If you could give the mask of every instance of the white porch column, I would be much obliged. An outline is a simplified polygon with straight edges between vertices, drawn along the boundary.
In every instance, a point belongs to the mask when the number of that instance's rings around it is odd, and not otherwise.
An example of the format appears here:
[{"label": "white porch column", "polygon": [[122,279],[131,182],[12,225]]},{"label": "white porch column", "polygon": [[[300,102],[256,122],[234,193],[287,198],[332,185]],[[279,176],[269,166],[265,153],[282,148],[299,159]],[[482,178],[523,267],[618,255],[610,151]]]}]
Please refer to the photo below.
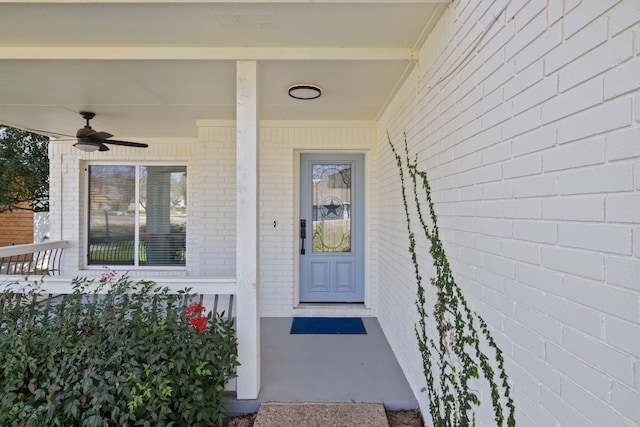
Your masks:
[{"label": "white porch column", "polygon": [[239,362],[237,384],[237,399],[256,399],[260,389],[260,320],[258,312],[259,269],[258,232],[259,204],[258,180],[259,160],[259,127],[257,89],[257,61],[237,61],[237,153],[236,256],[237,296],[237,331],[239,350]]}]

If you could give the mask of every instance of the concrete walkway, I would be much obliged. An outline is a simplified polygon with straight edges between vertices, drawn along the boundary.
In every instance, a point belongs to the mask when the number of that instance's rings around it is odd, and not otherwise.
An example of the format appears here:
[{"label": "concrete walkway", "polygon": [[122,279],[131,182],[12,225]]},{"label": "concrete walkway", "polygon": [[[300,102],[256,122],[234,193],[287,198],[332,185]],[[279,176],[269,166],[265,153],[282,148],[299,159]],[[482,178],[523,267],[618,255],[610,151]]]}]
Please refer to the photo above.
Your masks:
[{"label": "concrete walkway", "polygon": [[261,404],[268,402],[301,403],[305,402],[322,403],[378,403],[391,410],[418,408],[417,402],[376,318],[363,318],[367,335],[290,335],[291,318],[261,318],[261,391],[256,401],[239,401],[231,399],[225,406],[229,415],[256,412]]}]

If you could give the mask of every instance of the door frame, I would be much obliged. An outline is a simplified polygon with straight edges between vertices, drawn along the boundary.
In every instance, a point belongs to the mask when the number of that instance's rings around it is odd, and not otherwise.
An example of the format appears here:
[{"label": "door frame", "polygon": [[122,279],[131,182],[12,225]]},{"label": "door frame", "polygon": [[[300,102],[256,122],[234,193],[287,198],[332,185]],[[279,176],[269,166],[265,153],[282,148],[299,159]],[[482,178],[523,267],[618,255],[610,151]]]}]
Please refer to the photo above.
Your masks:
[{"label": "door frame", "polygon": [[[369,248],[370,242],[370,216],[366,211],[370,209],[370,170],[369,165],[371,153],[367,150],[352,150],[328,149],[324,150],[304,149],[296,149],[292,152],[294,156],[293,185],[293,221],[293,247],[294,251],[293,268],[293,309],[303,310],[307,308],[321,307],[331,309],[339,309],[338,312],[346,314],[363,315],[370,313],[371,305],[370,297],[371,293],[370,278],[370,252]],[[300,302],[300,253],[301,245],[299,223],[301,216],[300,208],[301,172],[301,158],[303,154],[316,154],[349,155],[358,154],[364,157],[364,183],[363,199],[365,207],[363,229],[363,237],[364,303],[313,303]]]}]

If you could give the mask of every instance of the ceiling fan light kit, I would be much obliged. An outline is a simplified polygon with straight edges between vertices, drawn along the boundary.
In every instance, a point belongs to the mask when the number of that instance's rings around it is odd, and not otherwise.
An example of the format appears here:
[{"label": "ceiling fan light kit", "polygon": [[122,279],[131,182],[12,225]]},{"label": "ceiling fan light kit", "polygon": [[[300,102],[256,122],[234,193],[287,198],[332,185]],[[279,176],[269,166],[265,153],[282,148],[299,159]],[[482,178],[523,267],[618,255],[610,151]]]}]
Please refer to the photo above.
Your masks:
[{"label": "ceiling fan light kit", "polygon": [[92,152],[100,150],[100,146],[96,144],[89,141],[84,141],[80,139],[79,139],[77,143],[73,144],[73,146],[85,152]]},{"label": "ceiling fan light kit", "polygon": [[299,83],[290,86],[287,90],[289,96],[295,99],[306,100],[310,100],[319,98],[322,94],[322,88],[316,85],[304,83]]}]

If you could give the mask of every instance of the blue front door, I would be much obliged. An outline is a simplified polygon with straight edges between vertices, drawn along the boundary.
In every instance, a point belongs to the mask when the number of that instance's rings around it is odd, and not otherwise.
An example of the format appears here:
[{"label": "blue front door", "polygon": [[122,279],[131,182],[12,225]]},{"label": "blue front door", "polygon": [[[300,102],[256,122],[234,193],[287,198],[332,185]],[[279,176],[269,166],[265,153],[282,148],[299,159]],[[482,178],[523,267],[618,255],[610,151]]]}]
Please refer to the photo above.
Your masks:
[{"label": "blue front door", "polygon": [[364,302],[364,154],[302,154],[301,158],[300,213],[300,302],[324,302],[345,303]]}]

